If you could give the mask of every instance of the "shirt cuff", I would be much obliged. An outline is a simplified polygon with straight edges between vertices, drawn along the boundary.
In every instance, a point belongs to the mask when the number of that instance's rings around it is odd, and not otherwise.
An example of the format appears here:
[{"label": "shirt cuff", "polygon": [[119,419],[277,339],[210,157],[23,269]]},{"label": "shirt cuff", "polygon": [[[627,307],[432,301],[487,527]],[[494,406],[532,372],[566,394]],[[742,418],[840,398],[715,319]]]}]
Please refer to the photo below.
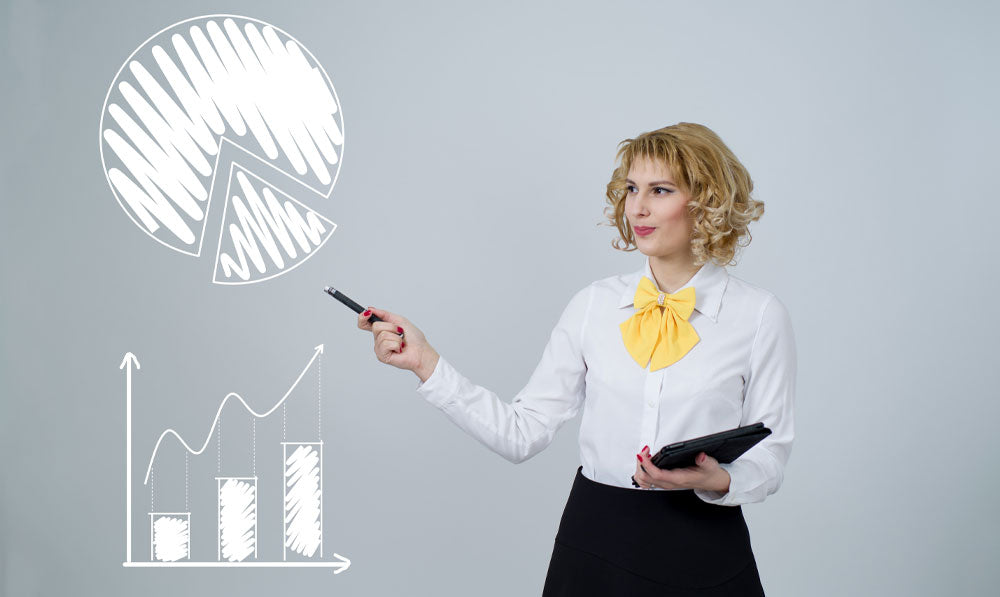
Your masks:
[{"label": "shirt cuff", "polygon": [[734,474],[734,470],[733,463],[719,463],[720,468],[727,471],[730,475],[730,486],[729,491],[725,493],[718,491],[699,489],[694,490],[695,495],[705,502],[718,505],[729,506],[734,506],[739,504],[734,503],[734,497],[736,493],[737,486],[738,474]]},{"label": "shirt cuff", "polygon": [[439,355],[436,366],[427,380],[418,382],[416,392],[429,402],[442,410],[454,402],[457,384],[457,372],[445,358]]}]

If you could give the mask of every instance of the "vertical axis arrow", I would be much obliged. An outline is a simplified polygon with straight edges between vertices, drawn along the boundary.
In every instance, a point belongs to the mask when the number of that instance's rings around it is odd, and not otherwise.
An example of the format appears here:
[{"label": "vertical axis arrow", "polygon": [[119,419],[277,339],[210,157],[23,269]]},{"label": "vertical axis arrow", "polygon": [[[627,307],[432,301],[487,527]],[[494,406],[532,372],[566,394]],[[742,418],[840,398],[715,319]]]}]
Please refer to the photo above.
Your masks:
[{"label": "vertical axis arrow", "polygon": [[140,364],[133,353],[127,351],[119,368],[122,369],[128,364],[126,372],[126,562],[131,564],[132,558],[132,467],[132,366],[134,365],[136,369],[140,369]]}]

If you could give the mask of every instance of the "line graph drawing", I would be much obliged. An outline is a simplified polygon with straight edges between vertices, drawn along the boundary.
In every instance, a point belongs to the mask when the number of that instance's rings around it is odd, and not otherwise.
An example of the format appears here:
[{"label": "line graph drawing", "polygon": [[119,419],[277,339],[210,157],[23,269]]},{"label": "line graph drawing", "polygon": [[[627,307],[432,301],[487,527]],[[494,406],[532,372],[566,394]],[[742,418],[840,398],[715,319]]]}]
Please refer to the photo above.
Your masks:
[{"label": "line graph drawing", "polygon": [[316,360],[324,352],[324,344],[315,347],[315,351],[312,357],[299,375],[279,401],[268,410],[264,412],[258,412],[252,409],[238,393],[230,393],[226,395],[218,407],[215,417],[201,448],[195,450],[171,427],[163,431],[156,442],[148,463],[143,485],[148,484],[151,470],[158,451],[165,438],[169,435],[173,435],[187,451],[194,455],[201,455],[211,441],[212,436],[218,424],[224,407],[231,398],[238,400],[249,413],[255,417],[260,418],[267,417],[283,404]]},{"label": "line graph drawing", "polygon": [[[221,444],[221,418],[225,407],[232,399],[251,417],[253,476],[215,476],[217,506],[216,561],[200,561],[192,557],[192,536],[199,531],[192,526],[192,512],[150,512],[150,560],[146,562],[132,560],[132,450],[133,434],[132,383],[133,369],[140,370],[139,361],[131,351],[125,354],[119,368],[125,371],[126,388],[126,552],[124,567],[326,567],[338,574],[350,566],[350,560],[336,553],[333,560],[316,562],[314,555],[323,558],[322,440],[297,442],[281,441],[282,470],[269,472],[275,483],[281,478],[285,503],[280,506],[283,530],[282,545],[282,561],[257,561],[259,550],[259,479],[256,469],[257,420],[266,418],[281,407],[284,415],[287,401],[308,371],[314,368],[324,351],[324,344],[316,346],[310,359],[279,400],[265,410],[255,411],[240,394],[231,391],[221,400],[203,443],[196,449],[173,428],[167,428],[159,435],[150,455],[143,484],[152,487],[152,470],[166,439],[173,438],[184,450],[184,501],[187,505],[187,457],[203,454],[215,435]],[[289,561],[286,554],[290,550],[301,556],[303,560]],[[274,520],[279,515],[277,504],[270,514]],[[158,489],[161,484],[159,471],[156,476]]]},{"label": "line graph drawing", "polygon": [[[235,213],[228,226],[224,214],[220,220],[213,284],[251,284],[283,274],[316,253],[337,226],[310,205],[326,205],[339,174],[344,144],[343,119],[339,99],[328,74],[312,53],[288,33],[263,21],[243,16],[219,14],[196,17],[173,24],[152,35],[125,60],[110,85],[100,119],[99,142],[102,167],[117,202],[137,227],[160,243],[186,255],[200,257],[207,231],[209,210],[221,177],[227,175],[223,209]],[[255,174],[255,185],[243,174],[239,196],[231,193],[234,172]],[[289,233],[299,246],[297,251],[289,239]]]}]

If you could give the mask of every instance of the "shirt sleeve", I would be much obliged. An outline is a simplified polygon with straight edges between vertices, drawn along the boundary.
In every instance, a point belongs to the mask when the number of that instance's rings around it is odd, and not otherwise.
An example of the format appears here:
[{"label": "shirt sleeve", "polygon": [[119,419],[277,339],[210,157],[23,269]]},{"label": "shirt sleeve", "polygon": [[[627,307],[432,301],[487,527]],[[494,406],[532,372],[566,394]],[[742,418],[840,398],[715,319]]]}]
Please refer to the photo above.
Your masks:
[{"label": "shirt sleeve", "polygon": [[526,385],[508,404],[487,388],[474,384],[460,373],[441,355],[431,376],[416,386],[416,392],[447,415],[455,424],[490,449],[513,463],[520,463],[532,457],[550,444],[559,427],[578,413],[585,396],[585,376],[587,368],[582,351],[583,330],[592,297],[592,285],[577,292],[568,303],[551,334],[540,361]]},{"label": "shirt sleeve", "polygon": [[784,469],[790,455],[794,433],[794,403],[797,369],[796,343],[790,317],[784,304],[773,294],[764,307],[751,354],[740,425],[749,425],[761,421],[773,432],[731,463],[719,463],[731,475],[730,488],[727,493],[696,489],[695,494],[705,502],[721,505],[732,506],[763,501],[767,496],[776,492],[782,483]]}]

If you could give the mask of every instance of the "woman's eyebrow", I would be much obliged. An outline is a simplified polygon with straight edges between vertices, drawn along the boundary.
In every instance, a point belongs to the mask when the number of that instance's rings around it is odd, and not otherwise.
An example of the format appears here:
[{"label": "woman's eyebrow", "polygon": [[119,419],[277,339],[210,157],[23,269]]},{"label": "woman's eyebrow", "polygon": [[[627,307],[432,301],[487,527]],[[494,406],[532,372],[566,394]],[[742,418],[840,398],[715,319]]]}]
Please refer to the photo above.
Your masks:
[{"label": "woman's eyebrow", "polygon": [[[676,186],[675,183],[672,182],[668,180],[663,180],[661,181],[656,181],[648,183],[648,186],[652,186],[660,184],[668,184]],[[635,184],[635,182],[630,179],[626,179],[626,181],[630,183]]]}]

